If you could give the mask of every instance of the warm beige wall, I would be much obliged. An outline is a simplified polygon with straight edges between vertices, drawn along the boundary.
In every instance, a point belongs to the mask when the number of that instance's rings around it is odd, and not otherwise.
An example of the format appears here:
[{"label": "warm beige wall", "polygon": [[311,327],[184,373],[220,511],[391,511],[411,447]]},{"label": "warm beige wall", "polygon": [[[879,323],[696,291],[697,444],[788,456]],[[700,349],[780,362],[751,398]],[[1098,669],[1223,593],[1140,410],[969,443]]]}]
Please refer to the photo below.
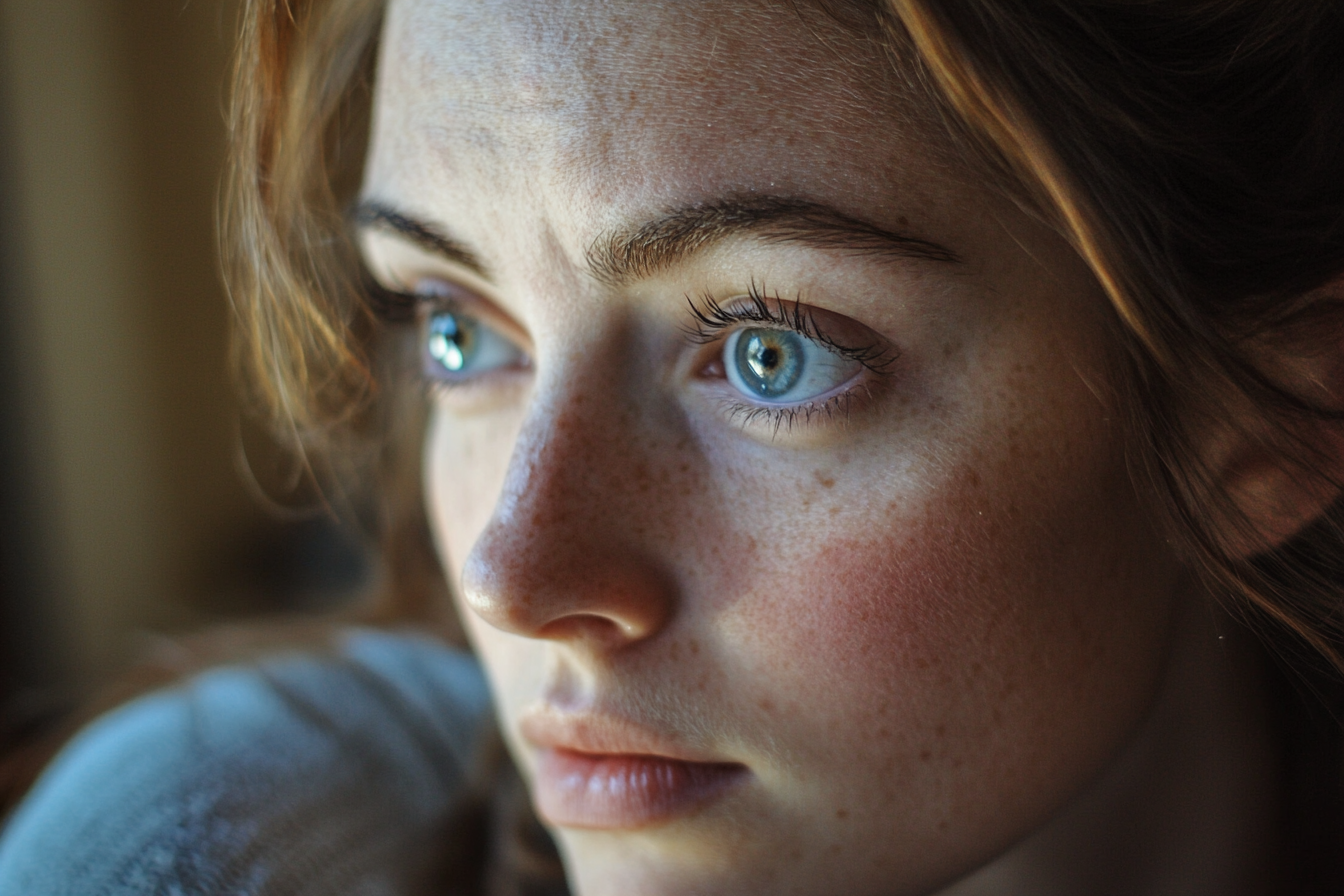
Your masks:
[{"label": "warm beige wall", "polygon": [[29,301],[19,311],[15,344],[23,345],[29,443],[36,457],[42,506],[35,522],[48,538],[68,671],[86,682],[117,666],[138,630],[192,624],[220,605],[218,573],[235,547],[265,525],[233,473],[235,411],[225,370],[226,307],[216,277],[212,212],[222,153],[221,84],[235,11],[231,0],[0,0],[0,87],[6,94],[20,236],[20,268]]}]

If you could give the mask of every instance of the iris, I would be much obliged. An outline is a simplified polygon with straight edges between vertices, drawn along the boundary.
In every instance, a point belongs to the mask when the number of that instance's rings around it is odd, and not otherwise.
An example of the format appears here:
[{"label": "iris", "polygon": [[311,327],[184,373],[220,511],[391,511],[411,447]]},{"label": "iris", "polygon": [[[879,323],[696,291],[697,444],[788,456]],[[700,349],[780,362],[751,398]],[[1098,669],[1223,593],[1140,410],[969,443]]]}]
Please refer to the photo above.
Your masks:
[{"label": "iris", "polygon": [[448,382],[461,382],[504,368],[520,368],[528,365],[526,354],[509,338],[478,318],[455,309],[444,309],[432,313],[426,322],[424,347],[427,374],[433,379]]},{"label": "iris", "polygon": [[741,332],[736,339],[733,354],[734,365],[742,383],[753,396],[769,400],[777,400],[789,394],[797,385],[804,371],[806,348],[803,337],[795,333],[777,329],[749,329]]},{"label": "iris", "polygon": [[479,341],[478,335],[479,325],[471,319],[448,312],[439,312],[430,318],[428,327],[427,348],[430,357],[447,371],[455,373],[462,372],[468,367],[478,351]]}]

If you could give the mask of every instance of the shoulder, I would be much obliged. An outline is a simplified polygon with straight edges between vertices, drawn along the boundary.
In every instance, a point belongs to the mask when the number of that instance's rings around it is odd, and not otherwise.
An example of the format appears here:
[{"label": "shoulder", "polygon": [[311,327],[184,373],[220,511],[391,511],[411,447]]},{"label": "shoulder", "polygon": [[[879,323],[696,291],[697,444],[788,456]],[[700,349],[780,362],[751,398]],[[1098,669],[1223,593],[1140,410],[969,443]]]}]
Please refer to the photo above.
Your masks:
[{"label": "shoulder", "polygon": [[461,799],[490,729],[488,689],[473,659],[424,637],[352,629],[332,655],[289,656],[253,665],[217,669],[122,707],[92,724],[58,756],[6,827],[0,843],[0,891],[34,895],[192,892],[266,893],[397,892],[443,821]]}]

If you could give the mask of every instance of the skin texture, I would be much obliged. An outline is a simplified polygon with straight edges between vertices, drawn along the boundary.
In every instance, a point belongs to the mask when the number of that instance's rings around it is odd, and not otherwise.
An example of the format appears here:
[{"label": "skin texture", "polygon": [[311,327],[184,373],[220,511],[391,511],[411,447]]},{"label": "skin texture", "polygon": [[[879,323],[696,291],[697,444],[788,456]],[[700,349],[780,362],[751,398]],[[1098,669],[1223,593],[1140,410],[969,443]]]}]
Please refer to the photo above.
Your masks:
[{"label": "skin texture", "polygon": [[[815,12],[755,3],[393,0],[383,43],[364,196],[429,223],[479,256],[488,277],[376,227],[362,237],[368,267],[389,289],[451,294],[524,353],[527,361],[436,392],[424,455],[429,513],[470,634],[491,678],[506,739],[526,779],[535,773],[536,750],[517,729],[524,712],[610,713],[635,722],[700,758],[745,764],[749,780],[699,811],[635,831],[556,829],[572,882],[580,894],[881,894],[929,892],[967,874],[1042,831],[1123,761],[1163,699],[1183,644],[1212,630],[1128,480],[1110,377],[1108,307],[1088,271],[1062,241],[990,191],[951,153],[874,42]],[[790,420],[748,414],[718,365],[722,344],[689,341],[688,295],[730,304],[753,288],[812,307],[834,332],[875,336],[894,359],[885,373],[865,372],[846,400]],[[609,234],[695,203],[766,194],[824,202],[850,216],[948,246],[960,262],[909,259],[737,235],[645,276],[617,282],[592,275],[585,253]]]}]

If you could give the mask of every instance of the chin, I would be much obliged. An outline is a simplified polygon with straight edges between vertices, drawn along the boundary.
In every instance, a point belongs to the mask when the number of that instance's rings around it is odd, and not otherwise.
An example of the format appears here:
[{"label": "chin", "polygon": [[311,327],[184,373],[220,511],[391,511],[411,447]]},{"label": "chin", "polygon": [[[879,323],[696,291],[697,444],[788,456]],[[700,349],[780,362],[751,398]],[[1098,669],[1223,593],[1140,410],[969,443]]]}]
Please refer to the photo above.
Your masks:
[{"label": "chin", "polygon": [[576,896],[729,896],[784,892],[763,881],[732,847],[717,849],[715,855],[679,836],[661,837],[655,832],[621,833],[561,829],[555,833],[563,855],[571,888]]}]

